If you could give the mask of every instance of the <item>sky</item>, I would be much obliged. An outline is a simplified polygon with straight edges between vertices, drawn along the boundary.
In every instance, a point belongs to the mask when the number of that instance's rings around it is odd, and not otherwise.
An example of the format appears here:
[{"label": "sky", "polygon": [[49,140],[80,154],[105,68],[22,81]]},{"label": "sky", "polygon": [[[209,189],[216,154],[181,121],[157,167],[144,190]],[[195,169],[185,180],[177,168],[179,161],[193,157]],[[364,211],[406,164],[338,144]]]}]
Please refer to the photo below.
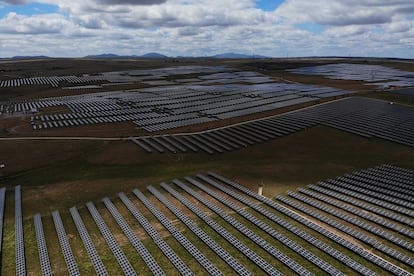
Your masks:
[{"label": "sky", "polygon": [[211,0],[4,0],[0,1],[0,57],[35,55],[45,55],[53,57],[80,57],[92,54],[114,53],[121,55],[140,55],[150,52],[156,52],[171,56],[208,56],[229,52],[262,55],[273,57],[332,56],[362,56],[414,58],[414,0]]}]

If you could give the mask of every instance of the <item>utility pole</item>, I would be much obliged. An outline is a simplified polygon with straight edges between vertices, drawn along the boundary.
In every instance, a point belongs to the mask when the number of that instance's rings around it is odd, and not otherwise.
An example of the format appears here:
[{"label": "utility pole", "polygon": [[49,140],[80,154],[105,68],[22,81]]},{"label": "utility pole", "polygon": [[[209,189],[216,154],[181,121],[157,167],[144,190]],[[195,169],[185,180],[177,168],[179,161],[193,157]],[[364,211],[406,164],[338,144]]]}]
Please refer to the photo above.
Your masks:
[{"label": "utility pole", "polygon": [[3,173],[2,172],[5,167],[5,164],[0,164],[0,181],[3,177]]},{"label": "utility pole", "polygon": [[261,182],[258,187],[258,194],[261,196],[263,196],[263,188],[264,186],[263,179],[262,177]]}]

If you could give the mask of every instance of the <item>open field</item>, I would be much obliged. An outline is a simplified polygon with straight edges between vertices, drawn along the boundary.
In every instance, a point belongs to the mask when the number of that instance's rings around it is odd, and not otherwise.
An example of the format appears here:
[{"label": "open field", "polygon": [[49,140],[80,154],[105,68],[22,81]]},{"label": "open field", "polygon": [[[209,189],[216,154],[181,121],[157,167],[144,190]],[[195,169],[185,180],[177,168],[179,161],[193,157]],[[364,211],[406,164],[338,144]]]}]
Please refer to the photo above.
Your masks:
[{"label": "open field", "polygon": [[[203,153],[191,154],[148,154],[131,143],[102,141],[30,141],[4,141],[0,142],[4,160],[8,160],[7,166],[2,173],[7,177],[3,182],[8,188],[18,184],[26,188],[27,204],[41,204],[37,207],[29,205],[28,210],[50,211],[48,205],[54,208],[69,207],[89,200],[98,200],[104,196],[114,194],[119,191],[148,185],[167,179],[207,170],[213,170],[228,176],[237,176],[239,181],[253,189],[263,177],[268,197],[287,188],[314,182],[319,179],[345,173],[354,169],[368,167],[383,163],[391,163],[414,169],[414,149],[378,139],[373,140],[325,127],[319,126],[262,144],[233,152],[212,156]],[[35,198],[44,193],[44,200],[31,200],[31,193]],[[89,187],[81,194],[77,193],[82,186]],[[57,197],[63,190],[66,196],[64,199]]]},{"label": "open field", "polygon": [[[8,275],[15,274],[14,187],[21,184],[27,270],[29,275],[40,275],[33,217],[37,212],[41,214],[52,267],[55,275],[65,275],[67,271],[51,215],[54,210],[59,210],[76,261],[82,274],[93,274],[94,270],[68,209],[76,206],[110,275],[121,275],[122,271],[85,205],[89,201],[94,203],[135,270],[145,275],[151,272],[136,252],[101,199],[108,196],[126,221],[167,274],[175,275],[179,272],[160,251],[148,234],[135,219],[118,196],[118,192],[124,192],[166,242],[196,275],[208,274],[154,216],[131,192],[135,188],[143,192],[158,209],[162,211],[178,230],[197,247],[226,275],[235,274],[233,270],[209,248],[182,222],[145,188],[152,184],[213,238],[250,271],[260,276],[265,273],[257,266],[176,199],[159,186],[161,182],[213,171],[256,192],[259,184],[264,183],[264,195],[269,198],[307,185],[322,180],[387,163],[414,170],[414,148],[373,137],[369,139],[323,125],[306,128],[298,132],[234,151],[212,155],[201,152],[169,154],[149,154],[126,139],[131,136],[147,136],[151,134],[131,122],[91,125],[79,127],[56,128],[38,132],[32,130],[27,117],[0,118],[0,136],[10,138],[67,136],[68,140],[0,140],[0,163],[6,166],[0,170],[0,187],[7,187],[1,266],[1,274]],[[348,81],[327,79],[320,76],[308,76],[289,73],[286,69],[340,62],[344,60],[272,60],[268,61],[210,60],[187,59],[183,60],[80,60],[60,59],[41,61],[0,61],[0,79],[37,76],[93,74],[104,72],[168,67],[184,65],[229,66],[242,70],[258,72],[279,81],[331,87],[355,91],[362,96],[380,99],[410,108],[414,108],[414,97],[378,90],[359,81]],[[258,228],[250,221],[199,188],[191,187],[261,236],[267,242],[316,275],[326,275],[324,271]],[[255,243],[239,232],[227,222],[181,189],[182,194],[271,265],[288,275],[294,272]],[[310,105],[306,103],[274,110],[162,131],[156,134],[165,134],[200,131],[234,124],[282,113]],[[301,245],[347,274],[358,274],[336,259],[314,247],[245,204],[226,196],[230,200],[267,223],[279,232]],[[311,230],[281,212],[273,210],[262,202],[259,206],[269,210],[327,244],[337,248],[379,275],[390,275],[390,273],[334,242],[315,230]],[[8,89],[0,95],[0,101],[87,93],[83,91],[72,91],[40,86],[33,89],[29,87]],[[413,273],[412,267],[387,255],[307,214],[296,210],[302,216],[363,248]],[[395,62],[384,60],[351,60],[356,63],[385,65],[414,72],[413,64],[405,61]],[[106,87],[104,91],[136,89],[152,86],[138,83],[133,85]],[[40,114],[56,114],[70,112],[64,105],[40,110]],[[413,260],[413,253],[386,240],[377,238],[394,250],[400,250]],[[104,140],[71,140],[70,136],[77,137],[116,138]],[[398,233],[391,232],[399,238],[414,242]],[[329,98],[315,100],[318,104],[335,98]],[[374,237],[372,233],[359,229],[364,234]],[[315,207],[308,204],[307,209],[316,211]],[[255,204],[260,199],[248,197]],[[220,196],[226,192],[214,189]],[[334,219],[333,215],[323,213],[326,217]],[[343,221],[346,226],[353,227],[348,221]],[[279,201],[283,206],[288,207],[288,203]],[[413,232],[413,226],[406,226]]]}]

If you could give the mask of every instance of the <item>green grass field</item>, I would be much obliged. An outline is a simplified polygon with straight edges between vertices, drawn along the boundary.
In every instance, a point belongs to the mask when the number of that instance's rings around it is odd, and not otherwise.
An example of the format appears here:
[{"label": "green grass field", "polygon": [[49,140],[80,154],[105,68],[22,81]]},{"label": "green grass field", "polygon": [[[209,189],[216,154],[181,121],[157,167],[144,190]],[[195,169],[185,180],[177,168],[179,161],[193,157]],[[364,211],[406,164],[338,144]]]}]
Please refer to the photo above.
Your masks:
[{"label": "green grass field", "polygon": [[[11,149],[13,142],[0,142],[0,146],[8,148],[14,154],[10,156],[10,163],[18,163],[18,160],[25,160],[25,155],[32,156],[31,162],[40,160],[41,165],[28,168],[28,165],[21,165],[21,170],[15,171],[8,166],[10,173],[3,182],[9,189],[18,184],[23,186],[25,193],[23,200],[30,216],[35,212],[45,212],[54,209],[68,208],[73,205],[82,204],[89,200],[95,201],[105,196],[111,196],[121,191],[128,191],[135,187],[140,188],[166,180],[211,170],[235,179],[254,190],[263,179],[267,196],[323,179],[355,170],[385,163],[390,163],[410,168],[414,167],[414,149],[379,139],[367,139],[326,127],[319,126],[268,142],[241,150],[224,154],[211,156],[203,153],[191,154],[147,154],[134,144],[126,142],[81,142],[72,147],[69,142],[34,142],[37,155],[32,152],[27,152],[27,147],[19,145]],[[47,159],[46,154],[53,147],[54,154]],[[65,197],[59,197],[64,192]],[[71,152],[67,154],[69,147]]]}]

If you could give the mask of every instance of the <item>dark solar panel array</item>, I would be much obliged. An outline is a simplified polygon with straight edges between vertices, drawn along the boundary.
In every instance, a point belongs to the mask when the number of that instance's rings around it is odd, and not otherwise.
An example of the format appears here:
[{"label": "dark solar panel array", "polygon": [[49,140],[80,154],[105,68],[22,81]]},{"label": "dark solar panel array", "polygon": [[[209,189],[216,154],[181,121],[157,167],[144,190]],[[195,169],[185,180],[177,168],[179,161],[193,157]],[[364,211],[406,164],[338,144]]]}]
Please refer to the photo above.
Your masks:
[{"label": "dark solar panel array", "polygon": [[6,188],[4,187],[0,189],[0,256],[1,256],[3,240],[3,233],[4,215],[5,206],[6,194]]},{"label": "dark solar panel array", "polygon": [[[327,272],[333,275],[343,275],[340,271],[295,242],[284,235],[278,232],[272,227],[235,204],[231,201],[221,196],[194,179],[186,178],[187,181],[196,186],[215,198],[252,223],[276,239],[280,242],[285,246],[291,249],[299,254],[306,259],[315,264]],[[226,189],[221,189],[222,187],[217,183],[208,178],[201,175],[198,175],[199,178],[213,186],[225,192],[230,192]],[[296,268],[296,264],[292,266],[300,271],[294,271],[301,274],[305,273],[307,272],[302,270],[302,268]]]},{"label": "dark solar panel array", "polygon": [[414,78],[413,80],[414,73],[384,66],[363,64],[354,64],[340,63],[338,64],[332,64],[299,68],[288,70],[294,73],[309,75],[320,75],[332,79],[348,80],[361,81],[365,81],[367,85],[373,85],[386,88],[391,86],[406,87],[414,86]]},{"label": "dark solar panel array", "polygon": [[[210,172],[206,175],[198,174],[195,178],[185,177],[185,182],[177,179],[171,181],[178,189],[161,182],[164,193],[152,186],[147,187],[148,191],[164,206],[170,211],[174,218],[167,218],[155,202],[136,189],[132,192],[182,246],[211,275],[222,275],[213,258],[207,259],[202,252],[202,248],[189,241],[189,235],[205,244],[238,275],[251,275],[258,272],[247,268],[246,264],[237,258],[235,253],[242,254],[266,274],[281,275],[278,268],[266,261],[271,257],[278,261],[278,265],[300,275],[312,275],[310,267],[331,275],[345,274],[326,258],[334,258],[359,274],[373,276],[377,274],[357,260],[364,259],[386,272],[397,275],[410,275],[414,262],[411,256],[414,251],[414,233],[411,228],[413,211],[410,198],[413,194],[414,171],[389,165],[381,166],[357,171],[303,188],[299,188],[297,192],[288,192],[286,196],[276,196],[280,203],[260,195],[220,175]],[[161,251],[181,275],[194,275],[177,254],[179,248],[171,248],[133,202],[124,193],[119,193],[119,198]],[[147,247],[137,238],[135,225],[129,224],[110,199],[104,197],[103,203],[132,245],[154,275],[169,275],[154,257],[153,247]],[[87,207],[109,247],[126,275],[136,275],[137,273],[116,241],[112,232],[92,202],[87,202]],[[109,275],[99,254],[77,209],[73,206],[70,210],[71,215],[97,275]],[[24,252],[20,186],[16,186],[15,195],[16,235],[16,275],[26,275]],[[59,213],[55,211],[52,215],[60,245],[70,275],[79,275],[80,273]],[[40,213],[33,216],[41,270],[43,275],[53,275]],[[229,226],[264,250],[260,254],[254,251],[228,230]],[[171,223],[175,218],[179,219],[190,231],[185,236]],[[202,222],[195,221],[182,207],[199,217]],[[0,189],[0,204],[5,198],[5,189]],[[202,204],[213,212],[202,210],[198,204]],[[178,200],[184,207],[173,202],[169,196]],[[319,233],[323,238],[313,237],[313,232]],[[324,239],[329,239],[334,245],[325,244]],[[307,266],[296,261],[302,257]],[[267,253],[267,260],[260,256],[263,252]],[[366,249],[353,240],[366,244]],[[230,210],[223,210],[218,204],[225,206]],[[219,243],[221,238],[230,244]],[[282,244],[277,247],[271,240]],[[229,244],[238,252],[228,249]],[[284,231],[291,233],[292,237],[286,235]],[[279,232],[275,225],[284,230]],[[317,249],[325,253],[319,255]],[[326,225],[318,224],[315,219]],[[266,232],[266,237],[259,233]]]},{"label": "dark solar panel array", "polygon": [[[223,219],[230,224],[241,233],[261,247],[278,260],[285,265],[300,275],[314,275],[285,254],[269,243],[236,219],[231,216],[226,212],[222,209],[206,199],[198,193],[191,189],[187,185],[177,180],[172,181],[177,185],[184,190],[189,193],[212,210]],[[202,189],[206,192],[211,195],[215,195],[213,191]],[[202,187],[196,185],[200,188]]]},{"label": "dark solar panel array", "polygon": [[248,258],[265,272],[270,275],[282,275],[279,271],[267,262],[254,251],[248,247],[236,237],[225,229],[225,228],[213,220],[204,212],[175,190],[165,183],[162,183],[161,186],[172,195],[176,198],[187,207],[195,214],[200,218],[220,235]]},{"label": "dark solar panel array", "polygon": [[256,199],[264,203],[268,206],[278,211],[315,231],[318,232],[326,237],[350,250],[380,267],[396,275],[411,275],[410,273],[396,265],[393,264],[381,258],[374,254],[365,250],[361,247],[337,235],[325,228],[316,224],[295,212],[265,197],[261,196],[234,182],[230,181],[225,182],[230,185],[234,188],[239,190]]},{"label": "dark solar panel array", "polygon": [[73,207],[69,209],[73,220],[79,233],[83,243],[90,258],[92,262],[92,264],[97,274],[97,275],[102,276],[108,275],[107,271],[98,253],[88,232],[76,207]]},{"label": "dark solar panel array", "polygon": [[[122,122],[133,122],[138,126],[149,132],[154,132],[198,124],[202,124],[235,117],[244,116],[299,104],[310,103],[324,98],[344,96],[353,93],[334,88],[288,83],[278,83],[268,77],[249,71],[250,77],[243,76],[243,72],[238,72],[229,67],[194,68],[190,69],[176,68],[177,72],[169,70],[161,72],[149,69],[147,73],[159,80],[150,81],[150,85],[156,85],[160,79],[192,70],[196,73],[206,73],[211,78],[192,82],[180,82],[176,84],[169,81],[171,85],[123,91],[102,92],[78,95],[35,99],[10,102],[0,102],[0,114],[22,114],[35,113],[41,108],[59,106],[66,106],[71,112],[57,114],[39,115],[33,114],[30,122],[34,130],[39,130]],[[39,84],[57,86],[63,81],[74,83],[96,81],[117,82],[121,83],[143,81],[142,77],[137,77],[131,72],[114,72],[99,76],[69,77],[42,77]],[[228,72],[224,74],[212,74],[216,70]],[[24,80],[15,80],[12,85],[22,83]],[[5,81],[6,85],[10,86],[10,81]],[[161,79],[162,85],[167,83]],[[0,89],[3,82],[0,80]],[[95,88],[100,86],[90,86]]]},{"label": "dark solar panel array", "polygon": [[409,96],[414,97],[414,88],[409,88],[407,89],[394,90],[391,92],[395,93]]},{"label": "dark solar panel array", "polygon": [[[336,186],[336,182],[331,180],[327,180],[327,182],[323,182],[318,182],[318,190],[325,188],[329,189],[333,191],[338,192],[343,195],[337,195],[342,198],[345,195],[353,197],[363,201],[354,200],[346,197],[342,200],[348,201],[357,206],[392,219],[396,221],[410,226],[414,226],[414,220],[398,214],[394,212],[402,211],[406,210],[382,200],[377,199],[357,192],[351,191],[345,188],[341,188]],[[311,189],[314,189],[314,186],[310,186]],[[368,204],[362,202],[364,201],[370,203]],[[377,208],[379,207],[385,208],[386,209]]]},{"label": "dark solar panel array", "polygon": [[137,275],[134,269],[128,260],[126,256],[116,241],[112,233],[99,213],[95,206],[92,202],[88,202],[86,205],[89,211],[98,227],[109,247],[112,252],[117,260],[121,268],[126,275]]},{"label": "dark solar panel array", "polygon": [[365,212],[359,208],[356,208],[348,204],[343,204],[342,201],[336,200],[332,198],[322,195],[324,194],[313,192],[312,190],[308,189],[299,188],[298,191],[309,196],[310,196],[323,202],[342,209],[357,216],[365,219],[382,226],[394,231],[398,233],[406,236],[406,237],[414,239],[414,231],[407,228],[391,221],[382,218],[370,213]]},{"label": "dark solar panel array", "polygon": [[[238,248],[242,248],[246,255],[252,260],[264,271],[272,275],[282,275],[278,270],[263,259],[255,253],[251,253],[249,249],[245,245],[240,242],[236,242],[239,240],[236,238],[234,238],[235,244]],[[223,214],[222,219],[227,215],[222,213],[221,209],[220,209],[211,202],[206,199],[186,185],[177,179],[173,182],[182,189],[191,195],[200,202],[202,203],[219,215]],[[230,235],[224,235],[227,240],[234,236]],[[235,225],[230,222],[225,220],[230,223],[233,227],[239,226],[237,221]],[[237,229],[239,228],[234,228]]]},{"label": "dark solar panel array", "polygon": [[196,247],[180,232],[177,229],[165,216],[165,215],[156,208],[154,206],[146,197],[143,193],[136,189],[132,191],[150,211],[182,246],[186,249],[188,253],[192,255],[195,260],[211,275],[223,275],[223,273]]},{"label": "dark solar panel array", "polygon": [[36,235],[37,245],[38,247],[39,259],[41,267],[42,275],[46,275],[50,276],[54,274],[53,273],[50,263],[45,236],[44,234],[42,221],[41,216],[40,214],[36,214],[34,217],[34,223]]},{"label": "dark solar panel array", "polygon": [[149,268],[154,275],[167,275],[165,273],[151,254],[143,244],[138,238],[134,232],[122,216],[112,202],[107,198],[105,198],[102,200],[106,207],[117,222],[120,227],[126,236],[137,252],[142,258]]},{"label": "dark solar panel array", "polygon": [[[376,274],[364,266],[349,257],[333,247],[323,242],[306,232],[262,207],[255,203],[249,200],[245,197],[221,185],[222,186],[215,186],[227,194],[238,200],[261,214],[282,227],[285,228],[296,235],[324,252],[355,270],[357,272],[363,275],[376,275]],[[226,184],[231,186],[235,186],[239,185],[221,176],[211,172],[208,175]],[[198,175],[199,179],[202,175]]]},{"label": "dark solar panel array", "polygon": [[66,263],[68,269],[68,273],[71,275],[80,275],[80,272],[69,243],[69,242],[64,226],[59,213],[58,211],[53,211],[52,214],[53,220],[60,244],[64,259]]},{"label": "dark solar panel array", "polygon": [[400,247],[414,252],[414,246],[412,243],[388,233],[388,232],[370,224],[366,223],[363,221],[348,215],[344,213],[329,207],[325,204],[320,203],[307,197],[291,191],[286,194],[294,198],[318,209],[326,212],[332,215],[349,223],[359,227],[373,234],[392,242]]},{"label": "dark solar panel array", "polygon": [[187,216],[179,209],[166,198],[157,190],[152,186],[148,186],[147,189],[157,198],[189,228],[192,232],[196,235],[210,248],[221,258],[230,266],[231,266],[238,275],[251,275],[253,274],[249,271],[223,248],[200,228],[196,224],[196,223]]},{"label": "dark solar panel array", "polygon": [[276,198],[286,204],[294,208],[299,210],[304,213],[317,219],[320,221],[325,223],[343,232],[356,239],[361,241],[386,254],[392,257],[396,260],[404,263],[408,265],[413,266],[414,262],[413,259],[398,251],[383,244],[377,240],[351,227],[347,226],[342,223],[328,217],[318,212],[314,211],[310,209],[306,206],[297,202],[282,196],[279,194]]},{"label": "dark solar panel array", "polygon": [[[187,151],[201,151],[211,154],[235,150],[281,137],[320,124],[349,132],[367,138],[376,137],[409,146],[414,148],[414,113],[412,109],[390,104],[377,100],[358,97],[354,97],[311,107],[264,119],[201,133],[182,135],[170,135],[151,137],[131,138],[131,140],[148,152],[156,151],[162,153],[168,151],[173,153]],[[407,200],[412,201],[413,197],[406,197]]]},{"label": "dark solar panel array", "polygon": [[[410,195],[399,192],[396,192],[386,188],[380,186],[377,181],[373,181],[365,177],[344,175],[343,177],[338,177],[334,180],[336,185],[351,190],[364,194],[392,203],[396,207],[393,207],[396,211],[409,216],[414,216],[413,212],[408,209],[414,209],[414,197]],[[363,181],[360,180],[363,179]]]},{"label": "dark solar panel array", "polygon": [[35,77],[25,78],[6,80],[0,80],[0,88],[15,87],[30,85],[30,86],[37,85],[42,85],[54,87],[54,88],[59,87],[62,82],[66,82],[71,84],[82,83],[94,82],[99,81],[103,81],[109,79],[102,76],[85,76],[81,77],[73,76],[50,76],[46,77]]},{"label": "dark solar panel array", "polygon": [[135,206],[128,198],[124,193],[120,193],[119,197],[131,213],[144,229],[165,256],[166,256],[182,275],[193,275],[193,274],[186,264],[185,264],[171,247],[165,242],[147,219]]},{"label": "dark solar panel array", "polygon": [[26,275],[26,262],[25,255],[24,238],[23,221],[22,217],[21,196],[21,186],[16,186],[15,189],[15,240],[16,262],[16,275]]},{"label": "dark solar panel array", "polygon": [[[219,199],[223,203],[242,216],[256,225],[261,229],[278,240],[282,243],[287,247],[288,247],[313,263],[323,270],[332,275],[342,275],[342,273],[334,267],[325,261],[287,237],[282,234],[278,232],[270,226],[232,202],[227,200],[215,193],[215,198]],[[201,175],[197,175],[198,178],[229,195],[242,202],[250,205],[250,202],[246,201],[244,197],[236,193],[220,184],[205,176]],[[267,213],[260,207],[255,209],[260,213]],[[270,216],[270,219],[281,222],[276,216]],[[201,187],[192,180],[188,179],[188,181],[201,188]]]}]

